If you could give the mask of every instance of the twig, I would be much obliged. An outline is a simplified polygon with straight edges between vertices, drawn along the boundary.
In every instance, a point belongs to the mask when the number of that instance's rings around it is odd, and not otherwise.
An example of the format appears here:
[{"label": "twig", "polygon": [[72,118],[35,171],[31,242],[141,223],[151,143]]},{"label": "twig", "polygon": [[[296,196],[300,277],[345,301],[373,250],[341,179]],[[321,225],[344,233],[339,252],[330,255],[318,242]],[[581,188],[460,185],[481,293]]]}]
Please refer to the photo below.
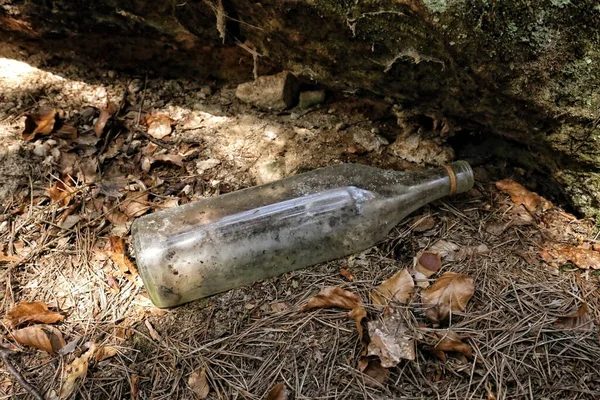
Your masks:
[{"label": "twig", "polygon": [[44,400],[43,396],[37,389],[27,382],[27,381],[15,367],[11,362],[9,357],[14,352],[3,346],[0,346],[0,356],[4,362],[7,370],[12,374],[20,385],[28,392],[38,400]]},{"label": "twig", "polygon": [[146,89],[147,83],[148,73],[146,73],[144,79],[144,85],[142,91],[142,97],[140,103],[138,114],[136,120],[136,125],[134,126],[138,127],[140,123],[141,118],[142,110],[144,104],[146,93]]}]

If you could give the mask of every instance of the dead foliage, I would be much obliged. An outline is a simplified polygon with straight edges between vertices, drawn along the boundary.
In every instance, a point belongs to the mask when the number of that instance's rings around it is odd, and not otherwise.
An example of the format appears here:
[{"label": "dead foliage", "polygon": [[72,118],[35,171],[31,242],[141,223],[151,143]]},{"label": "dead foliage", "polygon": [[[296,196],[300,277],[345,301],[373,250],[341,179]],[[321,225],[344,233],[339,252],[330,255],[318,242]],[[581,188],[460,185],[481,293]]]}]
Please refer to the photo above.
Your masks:
[{"label": "dead foliage", "polygon": [[371,299],[374,305],[385,305],[391,301],[395,301],[403,303],[410,299],[414,290],[414,282],[408,270],[401,270],[390,278],[386,280],[376,287],[371,292]]},{"label": "dead foliage", "polygon": [[446,272],[432,285],[421,292],[421,297],[426,315],[430,320],[436,323],[446,320],[455,312],[461,312],[465,310],[468,302],[473,295],[475,290],[474,280],[467,275],[450,272]]},{"label": "dead foliage", "polygon": [[20,325],[35,322],[46,324],[50,324],[64,320],[64,316],[61,314],[56,312],[50,311],[46,304],[39,302],[21,302],[11,309],[4,317],[4,323],[10,328],[15,328]]},{"label": "dead foliage", "polygon": [[49,353],[57,353],[66,343],[61,332],[57,329],[49,325],[34,325],[11,332],[8,336],[12,339],[21,344],[34,347]]},{"label": "dead foliage", "polygon": [[188,384],[193,393],[195,394],[197,399],[205,399],[209,395],[210,389],[206,375],[206,367],[201,369],[193,372],[188,379]]},{"label": "dead foliage", "polygon": [[318,308],[328,308],[335,307],[350,310],[348,315],[355,320],[358,333],[361,339],[363,335],[363,328],[361,322],[366,316],[366,311],[362,303],[362,299],[357,295],[351,292],[338,287],[328,287],[323,289],[320,293],[311,298],[301,311],[306,311]]},{"label": "dead foliage", "polygon": [[267,395],[264,400],[287,400],[288,397],[286,388],[284,383],[280,383],[276,385],[267,393]]}]

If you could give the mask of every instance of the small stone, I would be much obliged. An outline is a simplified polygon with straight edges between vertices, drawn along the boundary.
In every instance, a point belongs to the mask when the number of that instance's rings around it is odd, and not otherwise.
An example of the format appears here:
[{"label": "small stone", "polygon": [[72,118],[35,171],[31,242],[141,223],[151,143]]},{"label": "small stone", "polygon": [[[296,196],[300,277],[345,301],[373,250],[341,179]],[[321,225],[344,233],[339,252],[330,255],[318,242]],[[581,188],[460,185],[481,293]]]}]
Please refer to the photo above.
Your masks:
[{"label": "small stone", "polygon": [[380,144],[385,145],[389,145],[389,141],[384,137],[380,135],[377,135],[376,138],[379,142]]},{"label": "small stone", "polygon": [[339,131],[343,131],[348,128],[348,124],[344,122],[341,122],[335,125],[335,127],[336,131],[341,132]]},{"label": "small stone", "polygon": [[300,93],[299,98],[299,102],[298,107],[302,109],[309,108],[316,105],[321,104],[325,101],[326,95],[325,90],[316,90],[314,91],[305,91]]},{"label": "small stone", "polygon": [[107,76],[112,79],[116,78],[117,76],[117,72],[113,70],[109,70],[107,73]]},{"label": "small stone", "polygon": [[205,99],[209,97],[213,94],[213,90],[212,89],[210,86],[205,86],[201,88],[198,95],[200,99]]},{"label": "small stone", "polygon": [[298,99],[298,82],[296,77],[290,72],[284,71],[284,72],[274,75],[260,77],[254,81],[241,84],[237,87],[236,96],[242,101],[264,110],[268,110],[281,111],[294,106]]},{"label": "small stone", "polygon": [[33,146],[35,146],[33,152],[36,156],[42,157],[46,157],[48,150],[46,146],[40,143],[37,143]]},{"label": "small stone", "polygon": [[143,83],[141,79],[133,79],[128,85],[128,89],[131,93],[135,94],[139,92],[143,89]]}]

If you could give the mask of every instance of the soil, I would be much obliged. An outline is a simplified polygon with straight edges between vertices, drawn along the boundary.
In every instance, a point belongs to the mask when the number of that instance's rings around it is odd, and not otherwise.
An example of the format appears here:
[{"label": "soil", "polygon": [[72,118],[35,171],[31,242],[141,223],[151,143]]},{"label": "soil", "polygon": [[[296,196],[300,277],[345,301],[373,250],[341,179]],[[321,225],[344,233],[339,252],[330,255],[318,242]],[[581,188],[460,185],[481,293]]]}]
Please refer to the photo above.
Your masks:
[{"label": "soil", "polygon": [[[0,255],[17,257],[18,261],[2,263],[2,308],[7,311],[20,301],[44,301],[67,317],[57,325],[71,349],[55,356],[4,338],[4,344],[20,351],[11,358],[26,378],[48,398],[58,398],[64,368],[84,352],[90,342],[116,349],[116,356],[91,363],[73,398],[194,399],[188,378],[195,371],[206,368],[210,399],[260,399],[280,381],[287,387],[290,399],[509,398],[591,399],[600,397],[597,361],[600,357],[598,291],[599,273],[569,265],[558,268],[547,266],[537,254],[547,241],[595,246],[599,232],[593,221],[577,219],[556,206],[540,215],[529,215],[494,187],[494,180],[511,176],[535,189],[529,172],[489,159],[474,161],[477,183],[472,192],[439,201],[421,209],[398,226],[384,242],[360,254],[269,279],[168,310],[154,308],[135,273],[126,273],[114,261],[110,237],[122,236],[132,260],[129,226],[137,213],[153,211],[271,181],[327,165],[349,162],[400,170],[413,170],[446,162],[453,150],[436,138],[431,122],[401,118],[392,100],[355,93],[328,93],[326,103],[306,110],[294,109],[279,113],[262,112],[236,100],[234,87],[211,81],[167,80],[149,75],[129,76],[113,70],[82,70],[58,61],[47,71],[28,66],[44,64],[44,54],[30,55],[4,45],[0,53],[11,58],[0,59],[0,184]],[[418,298],[397,308],[419,340],[415,361],[402,360],[385,383],[376,383],[359,369],[362,345],[348,311],[334,309],[300,312],[301,307],[325,286],[339,286],[358,294],[368,303],[370,289],[403,268],[413,268],[413,257],[439,240],[451,241],[461,248],[485,244],[490,251],[470,254],[461,260],[445,260],[441,272],[468,273],[475,281],[476,291],[465,312],[454,316],[451,325],[473,349],[473,358],[449,357],[444,363],[430,351],[430,336],[441,328],[426,322]],[[56,108],[59,122],[78,128],[77,140],[51,134],[27,142],[21,139],[26,117],[42,107]],[[586,301],[594,329],[562,329],[555,326],[556,319],[578,309]],[[160,140],[148,135],[144,115],[162,111],[173,120],[173,132]],[[1,370],[0,390],[6,398],[32,398],[5,368]],[[98,139],[93,130],[98,116],[110,101],[119,108]],[[427,139],[408,153],[398,150],[407,130]],[[63,181],[70,198],[53,201],[47,191]],[[144,210],[127,208],[132,195],[143,196]],[[368,321],[382,318],[382,311],[367,305]],[[351,271],[355,280],[349,281],[339,273],[342,267]],[[434,218],[434,225],[420,230],[420,220]],[[78,218],[73,225],[67,224],[70,215]]]}]

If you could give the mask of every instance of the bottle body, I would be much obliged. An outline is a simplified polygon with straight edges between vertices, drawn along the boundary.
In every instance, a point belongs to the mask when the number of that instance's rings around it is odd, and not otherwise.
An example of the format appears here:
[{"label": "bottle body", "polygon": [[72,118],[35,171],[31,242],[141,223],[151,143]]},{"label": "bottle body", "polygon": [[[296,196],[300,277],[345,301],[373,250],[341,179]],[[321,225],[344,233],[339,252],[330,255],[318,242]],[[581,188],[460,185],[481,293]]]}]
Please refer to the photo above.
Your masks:
[{"label": "bottle body", "polygon": [[159,307],[170,307],[294,270],[345,256],[368,248],[382,240],[401,219],[416,209],[434,200],[450,194],[454,180],[455,192],[469,191],[473,184],[472,171],[466,162],[452,163],[450,170],[442,168],[414,173],[387,171],[356,164],[343,164],[320,169],[264,185],[238,191],[152,214],[137,219],[132,227],[133,239],[139,271],[152,301]]}]

